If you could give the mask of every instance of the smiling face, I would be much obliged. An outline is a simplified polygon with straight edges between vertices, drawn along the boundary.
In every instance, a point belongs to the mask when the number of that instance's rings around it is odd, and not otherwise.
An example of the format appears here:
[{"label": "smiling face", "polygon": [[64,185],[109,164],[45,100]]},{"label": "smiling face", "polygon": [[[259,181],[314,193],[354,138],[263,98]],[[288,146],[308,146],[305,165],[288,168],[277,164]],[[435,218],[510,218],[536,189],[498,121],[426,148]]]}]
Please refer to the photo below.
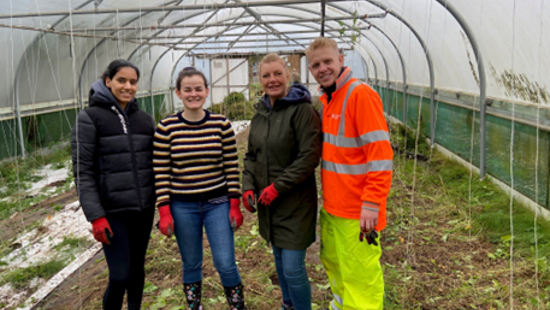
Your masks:
[{"label": "smiling face", "polygon": [[179,87],[176,91],[177,96],[181,99],[184,105],[185,109],[190,111],[193,110],[202,110],[204,104],[209,94],[209,89],[205,85],[203,78],[199,75],[194,75],[185,77],[181,81]]},{"label": "smiling face", "polygon": [[270,99],[272,104],[278,99],[285,97],[288,92],[287,86],[289,79],[289,74],[284,65],[277,61],[266,63],[261,64],[260,69],[260,82],[264,91]]},{"label": "smiling face", "polygon": [[110,89],[116,99],[123,109],[134,97],[137,91],[138,76],[136,71],[130,67],[122,67],[115,75],[111,80],[108,76],[105,80],[106,86]]},{"label": "smiling face", "polygon": [[339,54],[337,50],[329,46],[324,46],[310,51],[307,56],[309,64],[309,69],[316,81],[325,88],[332,86],[336,81],[340,73],[344,63],[343,55]]}]

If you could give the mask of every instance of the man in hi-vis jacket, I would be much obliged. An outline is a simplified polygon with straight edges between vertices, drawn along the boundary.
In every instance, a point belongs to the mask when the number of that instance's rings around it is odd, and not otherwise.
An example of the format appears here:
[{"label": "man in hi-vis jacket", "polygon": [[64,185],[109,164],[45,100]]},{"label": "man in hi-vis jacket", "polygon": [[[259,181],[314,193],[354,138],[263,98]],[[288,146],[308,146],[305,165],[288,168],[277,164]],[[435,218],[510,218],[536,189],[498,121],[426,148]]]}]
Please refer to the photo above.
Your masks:
[{"label": "man in hi-vis jacket", "polygon": [[321,111],[323,139],[321,172],[324,204],[321,213],[321,259],[327,272],[334,297],[331,303],[330,310],[354,310],[383,309],[384,284],[382,271],[379,260],[381,253],[379,242],[379,234],[386,225],[386,199],[390,190],[392,175],[393,155],[381,100],[377,93],[367,85],[352,77],[351,68],[343,66],[345,58],[339,53],[336,41],[326,38],[316,38],[306,50],[310,71],[320,86],[322,107]]}]

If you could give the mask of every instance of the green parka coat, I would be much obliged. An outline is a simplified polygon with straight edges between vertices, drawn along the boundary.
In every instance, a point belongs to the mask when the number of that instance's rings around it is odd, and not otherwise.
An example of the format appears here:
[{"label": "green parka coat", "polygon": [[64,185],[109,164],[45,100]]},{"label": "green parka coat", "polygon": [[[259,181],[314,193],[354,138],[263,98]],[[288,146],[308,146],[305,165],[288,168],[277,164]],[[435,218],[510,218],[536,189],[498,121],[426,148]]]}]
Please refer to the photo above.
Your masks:
[{"label": "green parka coat", "polygon": [[321,153],[321,122],[318,114],[311,105],[311,97],[306,87],[302,85],[293,85],[286,97],[275,101],[273,109],[268,103],[270,99],[266,95],[255,106],[257,111],[251,122],[247,153],[244,160],[243,191],[253,190],[258,198],[260,192],[272,183],[279,194],[270,206],[257,205],[260,233],[267,242],[281,248],[293,250],[303,250],[315,241],[315,233],[317,213],[317,192],[314,171],[319,164]]}]

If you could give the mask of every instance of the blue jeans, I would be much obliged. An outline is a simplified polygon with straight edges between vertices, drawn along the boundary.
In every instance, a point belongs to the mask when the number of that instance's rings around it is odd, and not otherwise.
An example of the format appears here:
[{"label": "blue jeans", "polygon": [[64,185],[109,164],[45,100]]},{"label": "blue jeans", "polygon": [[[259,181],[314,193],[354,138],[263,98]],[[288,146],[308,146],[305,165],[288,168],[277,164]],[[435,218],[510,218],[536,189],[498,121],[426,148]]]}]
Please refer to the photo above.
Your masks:
[{"label": "blue jeans", "polygon": [[171,206],[171,212],[174,222],[175,234],[183,263],[183,283],[195,283],[202,280],[203,244],[203,226],[207,235],[212,253],[214,265],[218,272],[223,286],[235,286],[241,283],[241,278],[237,268],[235,260],[234,241],[233,232],[230,225],[229,214],[230,207],[229,202],[214,204],[206,202],[190,202],[172,201]]},{"label": "blue jeans", "polygon": [[276,268],[283,296],[283,300],[291,300],[294,308],[297,310],[311,310],[311,289],[305,265],[305,260],[306,250],[292,250],[284,249],[273,246],[273,253],[275,258]]}]

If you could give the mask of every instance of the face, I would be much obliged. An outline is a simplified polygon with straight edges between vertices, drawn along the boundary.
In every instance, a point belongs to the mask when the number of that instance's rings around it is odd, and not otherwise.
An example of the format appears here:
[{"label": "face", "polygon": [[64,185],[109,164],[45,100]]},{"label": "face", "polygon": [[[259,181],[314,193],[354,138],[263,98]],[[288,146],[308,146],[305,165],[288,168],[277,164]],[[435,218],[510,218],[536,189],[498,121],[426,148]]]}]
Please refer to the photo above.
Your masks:
[{"label": "face", "polygon": [[177,89],[176,92],[177,96],[181,99],[184,105],[185,109],[190,110],[201,110],[209,94],[209,89],[205,85],[204,81],[201,76],[197,75],[188,77],[184,77],[181,81],[180,85],[180,89]]},{"label": "face", "polygon": [[137,73],[133,68],[127,67],[123,67],[118,71],[112,79],[106,77],[105,83],[107,87],[111,89],[111,91],[119,103],[124,105],[130,102],[134,97],[136,93],[137,89],[138,78]]},{"label": "face", "polygon": [[287,86],[289,79],[289,74],[285,67],[281,63],[277,62],[273,62],[269,63],[261,64],[260,73],[260,82],[264,91],[273,102],[278,99],[285,97],[287,93]]},{"label": "face", "polygon": [[311,51],[308,56],[309,69],[316,81],[325,88],[333,85],[337,79],[342,67],[343,67],[344,61],[343,55],[339,54],[336,50],[330,47],[324,47]]}]

